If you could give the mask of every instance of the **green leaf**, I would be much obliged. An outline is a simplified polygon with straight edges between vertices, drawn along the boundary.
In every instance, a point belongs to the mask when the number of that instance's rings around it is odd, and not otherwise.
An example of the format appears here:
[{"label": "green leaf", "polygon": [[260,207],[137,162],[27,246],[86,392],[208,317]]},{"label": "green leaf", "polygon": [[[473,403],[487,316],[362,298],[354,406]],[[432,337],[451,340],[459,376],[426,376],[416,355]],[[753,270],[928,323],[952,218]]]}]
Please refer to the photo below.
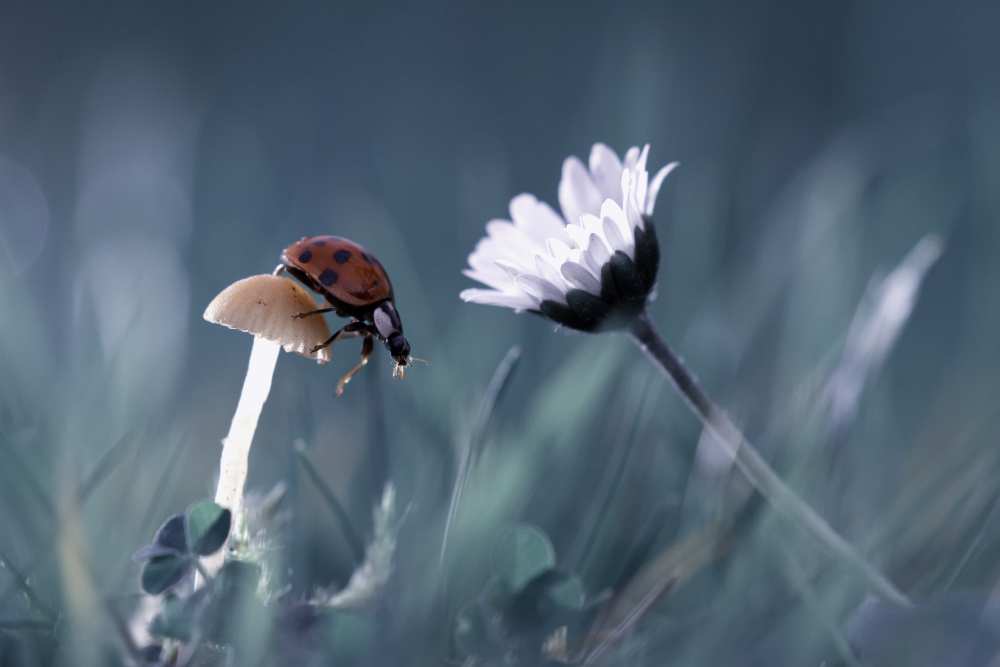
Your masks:
[{"label": "green leaf", "polygon": [[183,514],[175,514],[167,519],[160,527],[157,531],[154,537],[153,544],[167,549],[172,549],[180,553],[185,553],[187,550],[187,541],[185,531],[185,518]]},{"label": "green leaf", "polygon": [[187,556],[173,555],[154,556],[144,564],[141,575],[141,586],[143,591],[151,595],[158,595],[175,585],[190,571],[192,564]]},{"label": "green leaf", "polygon": [[192,505],[186,512],[186,538],[191,552],[199,556],[204,556],[214,553],[222,547],[228,536],[231,525],[231,511],[207,500]]},{"label": "green leaf", "polygon": [[169,556],[169,555],[180,556],[185,555],[174,549],[169,548],[156,544],[150,544],[142,547],[135,552],[132,556],[132,560],[136,562],[146,561],[156,557]]},{"label": "green leaf", "polygon": [[135,552],[132,557],[133,561],[146,561],[153,558],[171,555],[183,556],[187,553],[186,521],[184,514],[175,514],[167,519],[156,532],[152,543],[142,547]]},{"label": "green leaf", "polygon": [[496,547],[493,564],[494,572],[508,584],[512,590],[517,591],[534,578],[543,572],[555,566],[555,551],[548,537],[537,527],[519,523],[503,532]]}]

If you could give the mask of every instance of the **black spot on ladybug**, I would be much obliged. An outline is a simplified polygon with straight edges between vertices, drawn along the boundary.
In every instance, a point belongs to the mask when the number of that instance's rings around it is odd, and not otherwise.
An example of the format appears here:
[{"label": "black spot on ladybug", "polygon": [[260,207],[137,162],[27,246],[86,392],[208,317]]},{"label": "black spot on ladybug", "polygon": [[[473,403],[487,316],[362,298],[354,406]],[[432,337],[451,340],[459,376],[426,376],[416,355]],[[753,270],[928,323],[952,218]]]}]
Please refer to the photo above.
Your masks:
[{"label": "black spot on ladybug", "polygon": [[311,244],[315,247],[322,247],[326,245],[326,241],[322,240],[317,240]]},{"label": "black spot on ladybug", "polygon": [[362,257],[364,261],[370,264],[373,264],[373,260],[372,257],[365,252],[362,252]]},{"label": "black spot on ladybug", "polygon": [[333,256],[335,261],[339,264],[344,264],[350,259],[351,253],[346,250],[342,249],[335,252]]},{"label": "black spot on ladybug", "polygon": [[300,254],[299,258],[298,258],[300,262],[307,263],[312,260],[312,255],[311,251],[307,250]]},{"label": "black spot on ladybug", "polygon": [[319,281],[325,286],[330,286],[337,282],[339,276],[336,272],[328,268],[321,273],[319,277]]}]

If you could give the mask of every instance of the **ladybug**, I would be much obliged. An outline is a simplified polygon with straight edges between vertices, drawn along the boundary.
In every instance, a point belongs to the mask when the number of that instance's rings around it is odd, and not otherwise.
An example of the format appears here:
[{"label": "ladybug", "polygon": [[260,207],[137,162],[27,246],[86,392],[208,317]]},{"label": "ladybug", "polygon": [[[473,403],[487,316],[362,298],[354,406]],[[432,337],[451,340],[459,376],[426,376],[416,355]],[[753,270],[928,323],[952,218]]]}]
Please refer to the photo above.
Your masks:
[{"label": "ladybug", "polygon": [[342,339],[353,337],[363,337],[360,362],[338,381],[337,394],[341,394],[353,375],[366,365],[373,350],[375,338],[384,343],[395,362],[394,376],[402,377],[411,360],[409,343],[403,334],[402,322],[394,303],[393,288],[388,275],[381,263],[361,246],[345,238],[330,235],[305,237],[287,247],[282,253],[280,270],[285,270],[311,289],[324,297],[331,306],[297,314],[293,317],[300,318],[333,312],[342,317],[348,317],[353,320],[338,330],[327,340],[313,348],[314,353]]}]

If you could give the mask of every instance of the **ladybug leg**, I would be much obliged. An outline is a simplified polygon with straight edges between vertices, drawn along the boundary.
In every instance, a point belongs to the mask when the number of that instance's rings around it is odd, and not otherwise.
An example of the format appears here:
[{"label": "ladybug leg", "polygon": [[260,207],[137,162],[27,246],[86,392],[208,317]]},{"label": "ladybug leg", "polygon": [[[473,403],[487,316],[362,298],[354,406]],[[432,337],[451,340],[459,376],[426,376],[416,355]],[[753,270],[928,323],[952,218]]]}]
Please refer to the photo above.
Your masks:
[{"label": "ladybug leg", "polygon": [[[355,321],[349,323],[337,331],[329,338],[325,341],[313,347],[310,353],[314,354],[320,350],[329,346],[338,340],[364,335],[369,332],[366,323]],[[322,309],[312,312],[326,312],[332,309]],[[295,317],[308,315],[313,313],[305,313]]]},{"label": "ladybug leg", "polygon": [[339,380],[336,389],[336,393],[338,397],[343,394],[345,386],[350,382],[351,378],[367,364],[370,356],[374,348],[374,337],[370,334],[366,333],[362,346],[360,361]]},{"label": "ladybug leg", "polygon": [[349,324],[336,331],[333,335],[325,341],[315,346],[311,349],[311,353],[314,354],[320,350],[330,346],[336,341],[342,339],[362,335],[351,329]]},{"label": "ladybug leg", "polygon": [[301,319],[308,316],[326,313],[334,311],[336,309],[333,307],[327,307],[314,310],[304,312],[296,314],[291,317],[294,319]]}]

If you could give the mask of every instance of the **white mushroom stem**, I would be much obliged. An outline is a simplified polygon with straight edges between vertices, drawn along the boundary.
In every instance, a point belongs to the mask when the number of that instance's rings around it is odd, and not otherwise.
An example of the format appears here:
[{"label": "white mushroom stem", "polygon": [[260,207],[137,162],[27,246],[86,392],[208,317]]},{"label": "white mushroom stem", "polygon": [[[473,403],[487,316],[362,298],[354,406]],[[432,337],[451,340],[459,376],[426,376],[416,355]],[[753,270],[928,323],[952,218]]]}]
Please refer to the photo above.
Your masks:
[{"label": "white mushroom stem", "polygon": [[[231,537],[240,531],[242,502],[248,467],[250,449],[261,412],[269,394],[278,355],[282,348],[322,363],[330,360],[330,348],[318,346],[330,338],[330,330],[321,316],[301,317],[317,309],[316,304],[304,288],[291,280],[274,275],[256,275],[237,281],[218,294],[207,307],[203,316],[206,321],[252,334],[254,339],[246,376],[228,434],[223,443],[215,502],[233,512]],[[222,567],[225,552],[224,548],[205,561],[207,572],[213,573]]]},{"label": "white mushroom stem", "polygon": [[[243,496],[248,470],[249,454],[261,412],[270,392],[273,375],[282,345],[255,335],[244,382],[237,406],[227,435],[223,441],[218,482],[215,497],[215,503],[232,511],[234,531],[240,522]],[[206,569],[211,573],[216,572],[222,565],[225,548],[205,561]]]},{"label": "white mushroom stem", "polygon": [[235,519],[239,517],[241,508],[250,448],[263,406],[267,399],[271,388],[273,375],[281,348],[280,344],[255,336],[241,394],[227,435],[223,442],[223,448],[220,463],[220,473],[215,498],[216,503],[231,510]]}]

